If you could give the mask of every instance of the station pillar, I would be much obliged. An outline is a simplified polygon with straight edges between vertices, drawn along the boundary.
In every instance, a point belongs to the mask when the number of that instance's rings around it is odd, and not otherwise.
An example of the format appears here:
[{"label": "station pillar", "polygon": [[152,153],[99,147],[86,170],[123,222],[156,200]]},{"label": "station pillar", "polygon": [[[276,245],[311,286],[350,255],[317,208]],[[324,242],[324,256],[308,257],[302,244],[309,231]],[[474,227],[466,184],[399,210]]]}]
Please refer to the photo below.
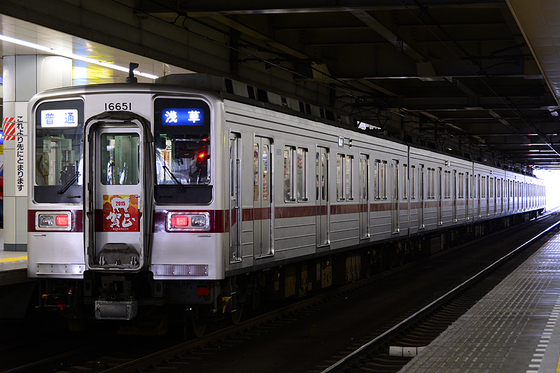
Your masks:
[{"label": "station pillar", "polygon": [[3,57],[3,93],[4,166],[3,217],[4,229],[3,234],[5,251],[27,251],[27,201],[37,162],[30,158],[31,150],[34,145],[28,141],[28,110],[27,105],[32,96],[38,92],[48,89],[72,85],[72,60],[64,57],[45,55],[18,55]]}]

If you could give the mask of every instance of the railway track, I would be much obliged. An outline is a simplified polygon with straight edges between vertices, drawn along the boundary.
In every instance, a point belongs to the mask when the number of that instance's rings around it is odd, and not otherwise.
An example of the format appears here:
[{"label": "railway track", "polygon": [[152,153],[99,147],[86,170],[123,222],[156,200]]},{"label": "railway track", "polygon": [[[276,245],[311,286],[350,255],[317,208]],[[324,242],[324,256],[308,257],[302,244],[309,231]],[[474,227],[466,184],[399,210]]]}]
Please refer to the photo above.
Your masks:
[{"label": "railway track", "polygon": [[[288,368],[279,361],[288,359],[289,370],[295,372],[348,371],[358,366],[350,360],[362,361],[368,369],[395,371],[411,358],[389,356],[389,346],[419,347],[429,343],[431,333],[436,336],[451,322],[466,310],[473,301],[456,297],[454,305],[445,307],[445,314],[436,313],[432,310],[423,310],[427,306],[419,301],[414,304],[410,296],[405,294],[397,294],[407,283],[406,275],[418,279],[418,274],[445,266],[431,260],[418,263],[411,263],[380,275],[278,309],[242,322],[234,326],[222,327],[209,333],[203,338],[186,342],[174,337],[123,337],[111,335],[96,342],[97,347],[87,351],[89,355],[83,358],[84,350],[68,351],[53,358],[48,362],[39,362],[8,370],[10,372],[153,372],[170,370],[196,372],[220,371],[241,372],[252,370],[264,372],[283,372]],[[499,233],[505,237],[527,233],[531,230],[542,230],[543,226],[553,224],[546,221],[559,219],[553,216],[525,224],[525,230],[514,228],[507,232]],[[374,319],[369,328],[365,327],[362,334],[351,330],[352,318]],[[361,303],[367,298],[383,299],[385,306],[368,316],[370,305]],[[420,324],[416,317],[417,312],[428,316],[432,323]],[[399,304],[399,297],[405,297],[410,304],[399,308],[391,303]],[[427,303],[433,304],[445,291],[440,288],[433,290],[438,296]],[[446,251],[438,255],[441,260],[449,256],[450,252]],[[486,290],[482,289],[473,299],[484,295]],[[425,302],[429,297],[424,294],[419,297]],[[391,307],[393,312],[387,312],[386,307]],[[498,235],[495,240],[504,241]],[[366,354],[360,356],[356,351]],[[523,255],[517,255],[521,261]],[[403,334],[401,330],[410,331]]]},{"label": "railway track", "polygon": [[548,239],[558,232],[560,222],[556,222],[542,232],[517,247],[508,254],[497,260],[475,275],[402,321],[364,343],[354,347],[348,354],[325,369],[320,373],[332,373],[341,372],[348,373],[368,371],[388,372],[397,372],[415,356],[427,345],[437,337],[479,300],[483,297],[520,264],[522,263]]}]

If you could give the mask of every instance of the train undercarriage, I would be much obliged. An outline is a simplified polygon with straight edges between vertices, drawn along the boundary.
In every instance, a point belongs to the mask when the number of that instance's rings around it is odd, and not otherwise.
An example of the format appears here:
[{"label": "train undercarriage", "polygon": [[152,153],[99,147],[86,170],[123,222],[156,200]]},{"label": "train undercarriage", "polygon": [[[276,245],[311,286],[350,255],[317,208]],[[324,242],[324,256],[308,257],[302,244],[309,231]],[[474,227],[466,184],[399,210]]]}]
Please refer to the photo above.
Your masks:
[{"label": "train undercarriage", "polygon": [[393,241],[353,248],[296,262],[289,262],[279,266],[233,276],[220,281],[168,281],[154,280],[149,271],[133,275],[112,274],[90,271],[86,272],[83,280],[46,279],[40,282],[38,307],[53,309],[68,317],[72,328],[83,328],[86,322],[118,323],[120,332],[126,334],[164,334],[180,320],[185,334],[191,337],[199,337],[204,334],[207,322],[218,320],[239,323],[244,311],[258,310],[264,305],[291,299],[297,299],[333,286],[346,284],[404,264],[425,256],[434,254],[537,217],[543,211],[532,211],[525,213],[453,227],[441,231]]}]

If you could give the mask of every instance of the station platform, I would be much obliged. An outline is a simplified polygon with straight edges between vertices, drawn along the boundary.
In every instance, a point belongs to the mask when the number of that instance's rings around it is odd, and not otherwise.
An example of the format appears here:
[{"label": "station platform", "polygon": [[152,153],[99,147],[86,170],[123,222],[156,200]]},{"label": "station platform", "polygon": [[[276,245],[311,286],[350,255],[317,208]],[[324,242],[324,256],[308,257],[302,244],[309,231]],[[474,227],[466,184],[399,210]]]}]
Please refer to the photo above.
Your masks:
[{"label": "station platform", "polygon": [[560,232],[550,240],[436,339],[427,346],[402,369],[398,373],[471,372],[543,373],[560,372]]},{"label": "station platform", "polygon": [[28,281],[26,272],[27,264],[27,253],[23,252],[3,251],[3,230],[0,228],[0,286],[10,285]]}]

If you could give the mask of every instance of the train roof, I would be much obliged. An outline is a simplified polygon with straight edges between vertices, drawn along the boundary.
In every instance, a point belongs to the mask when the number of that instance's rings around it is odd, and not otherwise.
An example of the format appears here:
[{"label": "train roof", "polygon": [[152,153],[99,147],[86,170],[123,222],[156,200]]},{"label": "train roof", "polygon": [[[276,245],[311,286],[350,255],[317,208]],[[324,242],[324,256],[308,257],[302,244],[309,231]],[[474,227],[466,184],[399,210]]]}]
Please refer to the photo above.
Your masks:
[{"label": "train roof", "polygon": [[485,162],[481,159],[474,159],[471,155],[456,151],[451,152],[438,149],[434,146],[429,146],[395,138],[384,133],[382,128],[360,121],[355,118],[337,113],[330,109],[307,103],[297,99],[272,92],[241,82],[229,78],[206,74],[172,74],[157,79],[155,83],[115,83],[77,86],[51,89],[36,94],[30,101],[30,105],[34,105],[40,100],[55,95],[71,97],[78,95],[107,91],[144,92],[148,91],[156,93],[164,90],[178,93],[187,92],[198,93],[207,95],[213,93],[218,98],[228,99],[287,113],[341,128],[347,129],[360,134],[376,137],[450,156],[530,176],[534,175],[523,170],[515,169],[506,165]]}]

